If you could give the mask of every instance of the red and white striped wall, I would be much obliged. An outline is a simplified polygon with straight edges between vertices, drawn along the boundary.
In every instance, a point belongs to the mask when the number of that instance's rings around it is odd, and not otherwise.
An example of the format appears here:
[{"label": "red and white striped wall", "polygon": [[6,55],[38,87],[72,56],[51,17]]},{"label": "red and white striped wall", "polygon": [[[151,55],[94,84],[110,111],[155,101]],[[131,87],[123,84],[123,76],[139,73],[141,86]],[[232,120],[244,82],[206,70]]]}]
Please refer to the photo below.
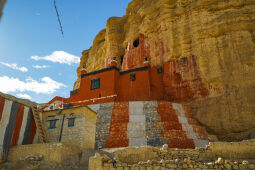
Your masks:
[{"label": "red and white striped wall", "polygon": [[34,120],[33,117],[32,109],[24,105],[7,99],[1,96],[0,97],[0,159],[5,160],[7,159],[10,147],[17,145],[22,145],[36,143],[38,138],[36,134],[36,125]]},{"label": "red and white striped wall", "polygon": [[98,113],[98,117],[96,129],[96,142],[97,148],[114,148],[132,146],[134,147],[147,145],[154,146],[161,146],[167,143],[170,148],[187,148],[204,147],[209,144],[208,135],[204,127],[203,127],[194,119],[192,117],[191,109],[185,105],[174,103],[167,101],[132,101],[128,102],[114,102],[112,109],[105,109],[103,104],[91,105],[89,107]]}]

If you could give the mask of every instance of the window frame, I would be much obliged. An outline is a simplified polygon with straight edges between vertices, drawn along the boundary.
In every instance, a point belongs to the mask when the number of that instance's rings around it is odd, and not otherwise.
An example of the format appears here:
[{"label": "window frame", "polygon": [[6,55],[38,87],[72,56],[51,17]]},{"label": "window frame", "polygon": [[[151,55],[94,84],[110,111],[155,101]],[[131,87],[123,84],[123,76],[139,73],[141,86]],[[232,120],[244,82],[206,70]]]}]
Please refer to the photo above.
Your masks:
[{"label": "window frame", "polygon": [[[57,128],[56,124],[57,124],[58,119],[53,119],[55,120],[49,120],[49,128],[47,129],[56,129]],[[54,126],[52,126],[51,122],[54,122]]]},{"label": "window frame", "polygon": [[[75,125],[75,118],[67,118],[68,120],[68,127],[74,127]],[[72,125],[70,125],[70,120],[73,120]]]},{"label": "window frame", "polygon": [[[91,80],[91,90],[100,89],[100,78],[95,78]],[[98,82],[98,87],[94,87],[94,84],[97,80]]]}]

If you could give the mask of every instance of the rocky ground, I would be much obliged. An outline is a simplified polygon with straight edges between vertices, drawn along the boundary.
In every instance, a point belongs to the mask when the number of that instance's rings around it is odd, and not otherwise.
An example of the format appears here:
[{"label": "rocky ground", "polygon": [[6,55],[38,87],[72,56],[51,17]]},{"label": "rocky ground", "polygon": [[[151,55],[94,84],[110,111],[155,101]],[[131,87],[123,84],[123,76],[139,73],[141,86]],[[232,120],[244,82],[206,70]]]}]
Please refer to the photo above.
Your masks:
[{"label": "rocky ground", "polygon": [[[203,169],[255,169],[255,160],[237,160],[239,161],[224,160],[223,158],[219,158],[215,161],[205,161],[191,160],[188,156],[188,158],[181,159],[165,160],[157,161],[149,160],[145,162],[139,162],[138,164],[130,165],[123,163],[119,163],[118,161],[113,164],[112,160],[108,159],[105,156],[104,162],[104,166],[112,169],[113,170],[130,170],[143,169],[145,166],[148,169],[198,169],[196,170]],[[9,162],[0,165],[0,170],[14,170],[18,169],[27,170],[32,170],[36,169],[43,170],[72,170],[70,169],[81,170],[88,169],[88,167],[83,165],[67,164],[56,164],[44,161],[34,160],[19,160],[21,161]]]}]

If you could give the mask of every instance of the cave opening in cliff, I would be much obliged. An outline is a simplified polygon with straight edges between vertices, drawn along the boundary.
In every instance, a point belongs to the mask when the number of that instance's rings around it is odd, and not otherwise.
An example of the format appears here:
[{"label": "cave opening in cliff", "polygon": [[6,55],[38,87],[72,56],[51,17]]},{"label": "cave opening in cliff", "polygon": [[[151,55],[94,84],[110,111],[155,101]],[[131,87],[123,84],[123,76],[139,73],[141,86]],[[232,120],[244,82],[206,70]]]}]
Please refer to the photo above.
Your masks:
[{"label": "cave opening in cliff", "polygon": [[136,47],[140,46],[139,45],[139,38],[137,39],[133,42],[133,46]]},{"label": "cave opening in cliff", "polygon": [[123,57],[123,55],[120,57],[121,61],[121,66],[123,63],[124,55]]}]

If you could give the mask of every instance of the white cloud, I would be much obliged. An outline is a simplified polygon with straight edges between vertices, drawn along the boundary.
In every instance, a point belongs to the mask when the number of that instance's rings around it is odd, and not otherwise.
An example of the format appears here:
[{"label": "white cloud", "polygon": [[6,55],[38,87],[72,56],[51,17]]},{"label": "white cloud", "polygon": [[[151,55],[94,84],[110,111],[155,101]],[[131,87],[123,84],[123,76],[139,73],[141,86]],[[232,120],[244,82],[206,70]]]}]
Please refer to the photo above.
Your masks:
[{"label": "white cloud", "polygon": [[18,67],[16,63],[10,63],[0,62],[0,64],[1,64],[15,70],[18,70],[23,72],[27,72],[29,70],[25,67]]},{"label": "white cloud", "polygon": [[64,51],[56,51],[54,52],[50,55],[42,57],[36,56],[31,56],[30,58],[37,61],[40,60],[44,60],[53,62],[57,63],[66,64],[70,65],[74,63],[75,64],[80,63],[80,58],[71,54],[68,53]]},{"label": "white cloud", "polygon": [[32,92],[39,94],[51,94],[55,92],[56,90],[62,88],[60,87],[65,87],[67,86],[63,84],[55,81],[48,77],[44,77],[37,81],[31,78],[28,78],[24,81],[22,81],[17,78],[3,76],[1,77],[0,78],[0,91],[5,92],[3,93],[18,92],[23,92],[27,91]]},{"label": "white cloud", "polygon": [[16,95],[18,96],[17,97],[25,99],[31,99],[31,96],[27,95],[29,94],[24,94],[20,93]]},{"label": "white cloud", "polygon": [[33,68],[37,69],[41,69],[48,68],[50,66],[46,65],[32,65]]}]

